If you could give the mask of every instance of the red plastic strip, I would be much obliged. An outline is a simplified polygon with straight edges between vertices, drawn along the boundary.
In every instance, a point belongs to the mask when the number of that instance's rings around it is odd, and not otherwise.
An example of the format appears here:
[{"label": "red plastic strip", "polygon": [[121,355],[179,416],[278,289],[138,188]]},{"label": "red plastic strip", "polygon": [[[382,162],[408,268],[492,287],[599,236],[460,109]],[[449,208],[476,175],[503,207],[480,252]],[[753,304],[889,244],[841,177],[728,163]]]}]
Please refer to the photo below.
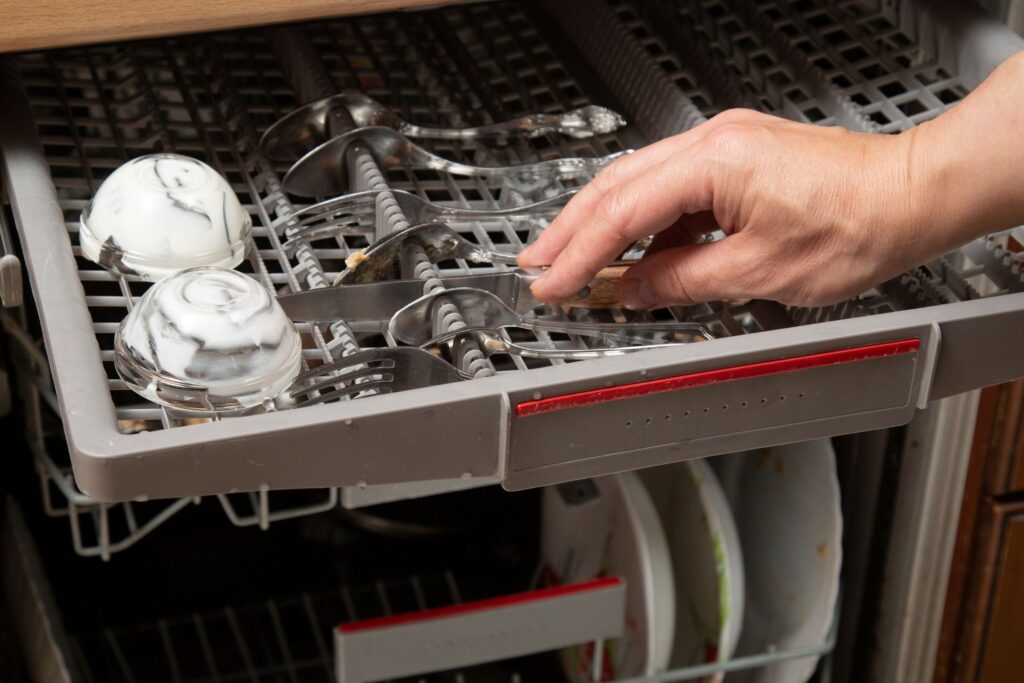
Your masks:
[{"label": "red plastic strip", "polygon": [[338,630],[342,633],[351,633],[449,617],[469,613],[483,611],[520,604],[538,601],[620,585],[622,581],[620,577],[613,576],[572,584],[556,586],[506,595],[459,604],[388,616],[349,622],[339,625]]},{"label": "red plastic strip", "polygon": [[648,395],[719,383],[879,358],[915,352],[920,346],[920,339],[913,338],[840,350],[755,363],[657,379],[622,385],[567,394],[519,403],[515,411],[518,418],[599,403]]}]

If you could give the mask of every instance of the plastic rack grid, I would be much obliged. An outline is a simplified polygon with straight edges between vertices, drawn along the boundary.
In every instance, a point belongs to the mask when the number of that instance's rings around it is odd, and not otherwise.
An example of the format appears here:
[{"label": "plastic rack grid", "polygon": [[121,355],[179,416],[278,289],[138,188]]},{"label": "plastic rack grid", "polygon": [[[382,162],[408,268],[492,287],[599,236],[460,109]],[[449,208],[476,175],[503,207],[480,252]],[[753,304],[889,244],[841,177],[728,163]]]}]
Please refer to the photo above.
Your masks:
[{"label": "plastic rack grid", "polygon": [[[78,214],[103,177],[130,156],[162,148],[203,157],[227,176],[254,218],[255,246],[249,270],[278,290],[324,285],[358,241],[340,240],[326,249],[318,245],[289,262],[278,249],[289,215],[301,205],[280,190],[282,168],[258,157],[257,133],[302,101],[341,89],[360,89],[412,120],[449,126],[482,123],[532,111],[558,111],[588,103],[588,91],[608,98],[591,73],[555,48],[536,16],[509,2],[426,11],[314,23],[299,28],[238,32],[24,56],[15,63],[29,96],[73,243]],[[935,114],[965,89],[880,13],[864,13],[855,2],[820,10],[802,2],[764,2],[740,15],[729,2],[615,5],[613,24],[667,73],[686,114],[684,128],[725,107],[751,103],[792,118],[876,130],[870,113],[901,111],[889,124],[904,126]],[[760,300],[739,306],[713,304],[674,313],[704,322],[720,337],[968,299],[995,292],[1020,290],[1019,271],[1003,234],[974,247],[911,272],[855,300],[823,309],[788,309]],[[51,482],[72,505],[50,511],[71,516],[78,552],[105,557],[130,545],[192,499],[149,503],[97,504],[76,490],[64,459],[37,447],[45,489]],[[146,285],[118,278],[77,259],[121,427],[127,431],[177,428],[193,419],[141,402],[124,388],[111,367],[112,334],[117,322]],[[219,501],[233,524],[266,526],[275,520],[330,509],[339,502],[338,488],[312,492],[273,493],[219,494]],[[526,198],[522,189],[428,172],[391,171],[387,184],[462,205],[493,206]],[[526,160],[565,154],[602,154],[640,143],[635,129],[589,141],[543,138],[491,150],[474,149],[475,159]],[[315,362],[343,353],[353,343],[388,343],[382,338],[356,340],[348,330],[308,328],[306,358]],[[487,246],[519,247],[529,235],[498,222],[459,226]],[[888,84],[892,76],[907,87],[924,87],[927,112],[898,109],[918,90],[896,93]],[[683,53],[667,49],[674,31],[697,37],[699,48]],[[516,357],[497,358],[499,370],[522,369],[531,365]],[[123,536],[112,535],[109,517],[112,510],[123,510]],[[441,145],[434,149],[457,159],[471,158],[463,147]],[[643,23],[651,11],[661,12],[657,33]],[[95,533],[83,532],[75,521],[80,516],[94,521]],[[581,340],[540,337],[542,344],[578,344]],[[447,273],[469,273],[469,264],[445,264]],[[652,120],[638,103],[638,121]],[[858,57],[857,47],[873,56]]]},{"label": "plastic rack grid", "polygon": [[[255,256],[247,267],[276,289],[326,285],[341,266],[349,247],[342,239],[333,247],[300,252],[291,263],[279,251],[280,239],[275,231],[297,207],[280,189],[278,173],[254,149],[258,132],[300,103],[277,60],[283,43],[289,59],[306,59],[304,75],[311,65],[285,31],[248,31],[175,41],[171,40],[25,56],[16,65],[31,101],[73,244],[77,238],[77,217],[104,177],[130,156],[160,149],[202,157],[227,177],[254,218]],[[472,40],[466,49],[478,52],[507,45],[488,46],[483,34],[467,37],[467,21],[459,11],[445,11],[440,22],[413,15],[376,17],[308,26],[309,33],[330,67],[331,86],[320,85],[318,96],[341,89],[360,89],[413,119],[455,125],[465,122],[452,98],[462,98],[467,84],[452,82],[444,89],[425,68],[414,44],[437,47]],[[507,38],[520,44],[520,50],[499,50],[480,93],[493,92],[484,108],[478,99],[462,105],[477,117],[490,120],[540,109],[557,110],[583,105],[589,100],[518,9],[509,5],[473,10],[473,22],[500,23],[519,32]],[[138,523],[137,508],[158,507],[155,524],[182,508],[190,498],[167,503],[98,505],[76,490],[64,457],[43,456],[41,433],[30,420],[41,473],[70,503],[69,508],[48,507],[52,514],[70,514],[76,551],[104,557],[129,546],[154,526]],[[117,323],[147,286],[116,277],[78,257],[79,273],[90,308],[122,431],[166,429],[192,423],[193,419],[139,400],[117,377],[112,366],[112,336]],[[217,496],[229,519],[236,525],[267,525],[276,520],[328,510],[339,503],[338,488],[321,492],[275,494],[291,503],[271,504],[268,491]],[[504,197],[520,198],[513,189],[490,187],[482,180],[396,172],[403,180],[390,184],[466,206],[497,206]],[[488,245],[521,245],[524,235],[505,222],[468,225],[476,239]],[[600,140],[560,142],[539,156],[604,153],[625,148],[614,136]],[[337,355],[352,339],[329,330],[308,330],[316,346],[305,355],[322,359]],[[503,154],[508,160],[537,158],[532,147],[521,144]],[[124,537],[111,536],[109,515],[124,510]],[[96,524],[95,534],[83,532],[77,520],[84,509]],[[522,358],[506,357],[505,367],[526,368]],[[438,150],[464,160],[463,149]],[[453,71],[452,55],[432,55],[447,60],[446,71]],[[397,35],[408,49],[394,51]],[[514,75],[510,82],[501,76],[507,66]],[[470,272],[463,262],[449,272]],[[38,354],[38,349],[26,344],[25,353]],[[57,409],[51,387],[48,404]]]},{"label": "plastic rack grid", "polygon": [[[937,116],[966,95],[967,88],[940,65],[936,55],[929,54],[883,12],[866,9],[863,2],[824,4],[800,0],[762,0],[750,5],[713,0],[677,0],[669,2],[617,6],[618,12],[657,61],[687,88],[687,72],[679,71],[678,60],[715,65],[717,79],[711,81],[709,103],[694,101],[709,114],[720,108],[756,103],[760,109],[798,120],[826,125],[841,125],[869,132],[895,133]],[[658,17],[659,23],[647,25],[643,18]],[[685,42],[671,39],[682,35],[690,39]]]}]

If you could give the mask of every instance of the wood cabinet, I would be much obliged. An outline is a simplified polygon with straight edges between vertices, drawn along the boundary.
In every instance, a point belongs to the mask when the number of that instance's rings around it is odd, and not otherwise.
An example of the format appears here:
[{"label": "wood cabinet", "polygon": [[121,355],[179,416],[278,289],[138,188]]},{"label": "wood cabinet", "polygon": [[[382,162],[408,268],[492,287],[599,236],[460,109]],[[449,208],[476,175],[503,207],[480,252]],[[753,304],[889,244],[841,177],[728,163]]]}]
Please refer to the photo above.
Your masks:
[{"label": "wood cabinet", "polygon": [[9,52],[230,28],[236,28],[349,14],[375,12],[399,8],[442,4],[437,0],[244,0],[162,0],[158,2],[137,2],[129,0],[5,0],[0,5],[0,52]]},{"label": "wood cabinet", "polygon": [[966,483],[933,683],[1015,683],[1024,680],[1024,456],[1024,380],[984,390],[980,405],[971,460]]},{"label": "wood cabinet", "polygon": [[986,620],[986,626],[979,658],[979,680],[983,683],[1006,683],[1024,679],[1024,500],[1009,504],[993,503],[989,512],[998,540],[993,574],[995,578]]}]

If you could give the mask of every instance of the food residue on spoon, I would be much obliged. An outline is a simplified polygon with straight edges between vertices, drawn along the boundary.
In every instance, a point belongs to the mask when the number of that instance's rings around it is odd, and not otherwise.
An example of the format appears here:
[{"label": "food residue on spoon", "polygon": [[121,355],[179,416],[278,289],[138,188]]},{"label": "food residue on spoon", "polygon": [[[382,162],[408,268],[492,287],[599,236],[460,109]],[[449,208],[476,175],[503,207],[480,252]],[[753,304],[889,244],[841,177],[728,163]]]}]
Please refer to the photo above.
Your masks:
[{"label": "food residue on spoon", "polygon": [[354,269],[367,258],[365,252],[361,250],[351,253],[345,260],[346,269],[352,270]]}]

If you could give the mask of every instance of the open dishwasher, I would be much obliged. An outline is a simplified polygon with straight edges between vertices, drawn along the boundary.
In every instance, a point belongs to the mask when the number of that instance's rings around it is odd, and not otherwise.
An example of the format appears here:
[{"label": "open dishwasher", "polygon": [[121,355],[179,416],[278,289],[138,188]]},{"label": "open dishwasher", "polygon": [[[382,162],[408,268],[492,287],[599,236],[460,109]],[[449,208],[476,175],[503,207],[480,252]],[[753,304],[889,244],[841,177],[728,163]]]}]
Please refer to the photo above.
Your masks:
[{"label": "open dishwasher", "polygon": [[[419,125],[462,127],[597,104],[619,111],[630,125],[584,139],[549,134],[494,142],[430,141],[429,151],[464,164],[482,166],[615,154],[693,127],[728,107],[750,107],[792,119],[885,134],[905,130],[950,108],[1024,41],[982,11],[954,3],[695,0],[612,2],[492,2],[5,56],[0,83],[4,327],[15,373],[26,444],[16,447],[4,531],[5,607],[38,681],[381,680],[410,676],[441,680],[686,680],[776,675],[788,661],[808,662],[820,680],[922,680],[931,669],[939,612],[979,387],[1024,375],[1017,344],[1024,327],[1023,235],[1012,231],[988,236],[839,305],[802,310],[764,301],[724,302],[658,312],[655,320],[700,323],[712,340],[578,362],[546,351],[589,351],[585,337],[518,330],[500,351],[470,342],[451,356],[467,381],[372,396],[350,394],[307,407],[203,418],[139,399],[114,371],[114,330],[150,284],[102,270],[81,256],[79,217],[105,177],[127,160],[159,150],[201,158],[226,178],[253,220],[244,271],[278,295],[328,287],[365,236],[295,241],[295,216],[317,200],[285,192],[287,164],[263,155],[259,136],[298,106],[345,91],[363,93]],[[611,562],[575,578],[551,558],[600,554],[544,531],[558,505],[583,507],[596,500],[636,522],[659,478],[690,459],[739,453],[771,463],[775,447],[832,438],[842,497],[842,532],[833,524],[831,558],[844,590],[829,597],[827,626],[816,639],[780,648],[772,638],[685,666],[627,667],[629,647],[652,649],[659,633],[650,595],[640,613],[638,591],[653,591],[652,569]],[[528,183],[387,164],[357,137],[340,158],[338,194],[376,189],[373,217],[378,237],[410,226],[397,191],[451,207],[506,211],[579,186],[585,179]],[[311,366],[397,343],[378,328],[337,322],[301,324],[303,362]],[[446,278],[502,272],[507,266],[414,254],[401,260],[402,276],[443,292]],[[518,250],[545,224],[489,218],[452,224],[463,236],[488,249]],[[636,314],[615,310],[579,314],[581,322],[630,322]],[[454,306],[433,323],[456,330],[472,312]],[[708,460],[728,492],[732,456]],[[748,576],[768,554],[744,541]],[[624,555],[648,547],[631,536]],[[641,613],[646,637],[629,632]]]}]

